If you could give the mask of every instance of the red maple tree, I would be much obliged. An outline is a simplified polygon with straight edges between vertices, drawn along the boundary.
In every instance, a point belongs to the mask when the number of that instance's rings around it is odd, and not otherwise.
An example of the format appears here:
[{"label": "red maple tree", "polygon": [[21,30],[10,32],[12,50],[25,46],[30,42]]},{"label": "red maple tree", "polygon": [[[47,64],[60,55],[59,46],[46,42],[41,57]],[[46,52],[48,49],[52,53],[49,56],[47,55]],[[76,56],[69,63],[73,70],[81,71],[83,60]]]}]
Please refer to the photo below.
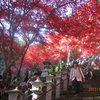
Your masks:
[{"label": "red maple tree", "polygon": [[[61,37],[66,37],[66,40],[71,39],[72,41],[67,44],[72,46],[70,47],[75,49],[79,46],[80,50],[81,49],[85,48],[87,46],[86,43],[89,47],[95,44],[96,45],[92,48],[96,48],[99,43],[99,39],[98,37],[100,32],[99,28],[100,20],[100,7],[95,0],[88,0],[90,1],[83,0],[77,1],[79,0],[70,0],[72,1],[67,0],[63,1],[57,0],[22,0],[24,1],[16,0],[3,0],[1,1],[0,10],[0,28],[2,53],[4,61],[4,68],[5,66],[4,74],[8,71],[11,66],[16,60],[20,59],[20,65],[19,70],[21,69],[25,55],[28,49],[30,44],[34,41],[43,43],[45,43],[40,41],[44,39],[46,41],[44,34],[48,34],[52,36],[56,31],[59,36],[56,37],[54,48],[55,47],[57,48],[51,52],[49,49],[49,45],[47,51],[48,49],[49,53],[51,54],[58,53],[54,55],[57,55],[54,57],[56,57],[60,50],[60,55],[64,55],[63,54],[66,50],[62,48],[59,49],[59,45],[61,46],[60,42],[57,44],[55,43],[62,39]],[[24,44],[18,54],[12,58],[13,53],[13,49],[14,39],[17,36],[23,38]],[[8,55],[9,55],[7,60],[5,60],[6,56],[5,50],[6,46],[4,43],[4,37],[6,33],[9,37],[10,41],[10,43],[8,51]],[[87,37],[91,37],[94,36],[94,38],[87,40],[86,36]],[[46,58],[45,56],[41,59],[45,59]],[[39,54],[41,57],[41,53],[36,53]],[[48,53],[46,51],[46,55],[46,57]],[[55,56],[53,55],[49,57],[53,57]],[[37,60],[38,62],[42,60]],[[43,55],[45,55],[43,51]],[[68,37],[65,36],[68,35]],[[84,42],[84,43],[81,42],[85,41]]]}]

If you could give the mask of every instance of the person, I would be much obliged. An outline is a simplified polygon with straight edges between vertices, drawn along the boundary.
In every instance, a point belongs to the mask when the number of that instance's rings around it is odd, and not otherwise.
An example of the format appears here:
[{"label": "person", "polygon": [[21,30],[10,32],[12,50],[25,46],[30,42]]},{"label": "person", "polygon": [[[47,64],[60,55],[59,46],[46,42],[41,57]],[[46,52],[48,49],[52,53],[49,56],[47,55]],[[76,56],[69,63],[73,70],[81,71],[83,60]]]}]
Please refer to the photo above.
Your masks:
[{"label": "person", "polygon": [[32,87],[32,85],[30,83],[32,80],[33,82],[38,79],[39,81],[40,79],[40,74],[41,73],[37,72],[33,74],[35,75],[33,76],[31,76],[28,80],[26,84],[29,89],[33,88]]},{"label": "person", "polygon": [[[35,75],[33,76],[31,76],[28,80],[26,84],[28,89],[28,90],[25,91],[25,94],[30,95],[28,98],[28,100],[30,100],[32,97],[32,100],[34,100],[36,95],[37,94],[33,93],[32,92],[30,89],[32,89],[32,84],[30,82],[32,81],[33,82],[37,80],[37,79],[41,81],[40,78],[40,74],[41,73],[37,72],[33,74]],[[31,92],[33,94],[31,96]]]},{"label": "person", "polygon": [[14,76],[11,81],[11,85],[16,83],[17,79],[15,76]]},{"label": "person", "polygon": [[88,79],[92,79],[93,75],[93,70],[94,72],[92,65],[91,67],[91,63],[89,63],[87,67],[87,70],[86,75],[89,74],[90,74],[90,78]]},{"label": "person", "polygon": [[77,95],[80,94],[80,83],[82,80],[82,78],[85,82],[85,77],[82,70],[78,65],[78,62],[74,62],[70,72],[70,80],[72,83],[72,93],[76,93]]},{"label": "person", "polygon": [[9,86],[10,74],[8,73],[7,72],[6,77],[4,81],[5,86],[8,87]]},{"label": "person", "polygon": [[62,67],[62,71],[66,69],[66,65],[64,64]]},{"label": "person", "polygon": [[24,77],[24,82],[27,82],[28,80],[28,73],[29,75],[28,71],[26,71]]},{"label": "person", "polygon": [[0,75],[0,90],[1,96],[3,96],[5,91],[5,86],[3,82],[2,75]]}]

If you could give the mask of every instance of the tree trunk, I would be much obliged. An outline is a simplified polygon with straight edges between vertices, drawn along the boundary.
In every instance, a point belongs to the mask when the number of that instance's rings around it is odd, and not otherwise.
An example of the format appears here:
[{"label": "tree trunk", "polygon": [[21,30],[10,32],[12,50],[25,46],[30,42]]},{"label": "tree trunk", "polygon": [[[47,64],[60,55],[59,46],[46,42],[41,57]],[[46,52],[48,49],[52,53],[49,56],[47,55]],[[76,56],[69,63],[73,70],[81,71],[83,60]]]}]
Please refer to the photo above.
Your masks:
[{"label": "tree trunk", "polygon": [[20,73],[22,66],[24,58],[29,46],[25,49],[25,50],[23,54],[21,59],[20,66],[16,74],[16,78],[19,78],[20,77]]}]

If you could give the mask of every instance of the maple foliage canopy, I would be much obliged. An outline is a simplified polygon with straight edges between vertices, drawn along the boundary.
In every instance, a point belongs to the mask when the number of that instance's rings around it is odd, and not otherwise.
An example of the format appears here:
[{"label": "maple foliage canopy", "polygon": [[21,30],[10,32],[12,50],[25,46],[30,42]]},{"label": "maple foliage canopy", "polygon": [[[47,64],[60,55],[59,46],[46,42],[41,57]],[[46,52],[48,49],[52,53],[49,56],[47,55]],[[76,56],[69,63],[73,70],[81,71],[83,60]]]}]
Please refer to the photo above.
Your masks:
[{"label": "maple foliage canopy", "polygon": [[[40,59],[44,59],[50,57],[56,59],[59,57],[59,53],[64,59],[65,52],[69,50],[65,48],[67,44],[71,48],[69,49],[74,49],[78,48],[84,51],[88,50],[88,52],[92,50],[93,51],[92,55],[94,52],[93,49],[96,49],[98,45],[99,47],[99,43],[100,37],[99,39],[100,31],[100,6],[97,2],[96,0],[46,0],[1,0],[0,5],[0,27],[1,41],[1,52],[3,56],[5,68],[10,68],[10,67],[14,62],[20,58],[22,58],[21,62],[21,64],[23,60],[28,49],[30,45],[33,41],[42,43],[47,42],[46,49],[41,50],[41,45],[38,49],[37,46],[31,47],[35,50],[33,55],[32,53],[31,53],[37,61],[38,62],[40,61],[38,55],[39,56],[43,57],[41,58]],[[21,38],[24,42],[24,44],[18,54],[12,58],[13,52],[13,46],[15,37],[21,37]],[[9,42],[8,57],[5,53],[6,46],[4,43],[4,38],[6,34],[10,37],[9,38],[10,44]],[[47,40],[46,36],[47,37],[49,38]],[[39,50],[39,52],[36,51]],[[7,57],[8,61],[6,59]]]},{"label": "maple foliage canopy", "polygon": [[[78,49],[82,51],[80,56],[88,56],[99,53],[99,49],[100,50],[98,47],[100,46],[100,37],[99,39],[100,35],[100,11],[99,13],[100,8],[100,4],[96,4],[98,3],[94,0],[89,0],[89,2],[80,4],[72,15],[66,18],[63,18],[63,21],[60,22],[59,28],[56,27],[56,32],[51,34],[53,36],[49,36],[50,40],[55,45],[59,45],[60,46],[56,49],[59,49],[60,52],[61,50],[60,51],[61,46],[62,46],[66,47],[61,49],[63,50],[66,50],[66,48],[72,49],[70,50],[77,49]],[[60,25],[63,25],[63,27],[60,27]],[[57,37],[59,38],[56,38]]]},{"label": "maple foliage canopy", "polygon": [[[51,29],[51,32],[50,29],[47,33],[46,37],[48,41],[46,45],[45,51],[46,53],[43,52],[43,56],[40,58],[45,57],[44,56],[50,59],[56,60],[60,58],[65,60],[66,58],[67,60],[67,52],[68,52],[72,50],[77,50],[77,51],[76,55],[79,57],[89,56],[93,55],[98,54],[100,53],[100,49],[98,48],[100,45],[100,14],[99,9],[100,11],[100,5],[94,0],[90,0],[89,2],[81,3],[80,2],[80,6],[78,5],[73,5],[72,8],[76,9],[71,14],[71,10],[69,15],[65,15],[65,14],[61,16],[60,13],[61,15],[60,11],[58,15],[55,15],[55,13],[53,13],[49,19],[52,18],[50,21],[50,26],[46,28]],[[40,51],[39,44],[38,47],[37,52],[35,52],[34,56],[28,52],[32,52],[34,51],[33,47],[35,47],[36,46],[31,46],[29,50],[26,55],[32,58],[34,63],[35,59],[36,61],[36,57],[38,58]],[[38,59],[38,62],[44,61],[40,59],[41,60]],[[56,16],[54,18],[53,14]],[[41,51],[41,56],[42,54],[42,52]],[[71,7],[70,5],[68,6]],[[38,50],[39,48],[39,52]],[[65,16],[67,17],[64,17]]]},{"label": "maple foliage canopy", "polygon": [[[55,25],[54,23],[57,23],[58,20],[61,20],[61,14],[60,12],[59,14],[60,9],[62,11],[71,3],[73,6],[75,2],[76,6],[77,4],[77,2],[75,1],[68,1],[50,0],[1,0],[0,5],[0,25],[1,43],[1,53],[3,57],[5,70],[4,69],[5,74],[6,72],[11,66],[14,62],[20,58],[22,58],[20,66],[21,66],[26,52],[29,46],[33,41],[40,42],[45,38],[42,37],[43,33],[43,29],[46,29],[51,30],[47,28],[51,28],[56,26]],[[17,55],[12,57],[13,53],[14,55],[13,49],[13,45],[15,38],[16,37],[20,37],[24,42],[24,44],[21,49]],[[6,45],[4,42],[4,38],[6,34],[8,35],[9,39],[8,55],[7,56],[5,52],[6,50]],[[54,18],[55,20],[55,21],[53,20]]]}]

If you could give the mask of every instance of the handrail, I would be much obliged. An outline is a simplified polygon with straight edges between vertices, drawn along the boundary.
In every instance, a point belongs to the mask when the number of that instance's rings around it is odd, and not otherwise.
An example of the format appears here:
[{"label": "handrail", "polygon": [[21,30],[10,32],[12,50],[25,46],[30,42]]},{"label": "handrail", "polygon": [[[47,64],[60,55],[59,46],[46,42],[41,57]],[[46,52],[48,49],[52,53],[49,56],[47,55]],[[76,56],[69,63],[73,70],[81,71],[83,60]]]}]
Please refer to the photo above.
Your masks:
[{"label": "handrail", "polygon": [[[55,85],[50,89],[41,95],[36,99],[34,100],[37,100],[46,94],[54,88],[65,81],[66,80],[68,79],[68,77],[64,79],[62,79],[62,81]],[[27,98],[33,94],[32,92],[31,94],[30,94],[24,98],[23,99],[23,100]]]},{"label": "handrail", "polygon": [[32,93],[27,96],[22,99],[24,100],[30,96],[32,95]]},{"label": "handrail", "polygon": [[58,84],[47,91],[41,95],[36,99],[34,100],[37,100],[46,94],[50,91],[55,87],[62,83],[69,78],[64,78],[66,79],[62,79],[64,80],[58,83]]}]

